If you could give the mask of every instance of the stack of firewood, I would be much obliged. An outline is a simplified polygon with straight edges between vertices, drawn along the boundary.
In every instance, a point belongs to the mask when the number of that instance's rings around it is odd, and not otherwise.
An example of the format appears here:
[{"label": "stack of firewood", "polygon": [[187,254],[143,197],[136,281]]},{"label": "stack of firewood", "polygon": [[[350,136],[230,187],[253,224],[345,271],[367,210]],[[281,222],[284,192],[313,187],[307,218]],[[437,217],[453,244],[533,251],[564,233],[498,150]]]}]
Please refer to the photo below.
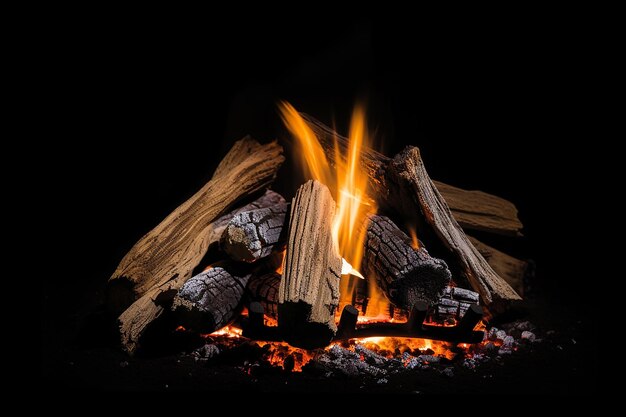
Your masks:
[{"label": "stack of firewood", "polygon": [[[327,185],[311,180],[301,186],[290,204],[280,195],[268,189],[284,160],[281,146],[274,142],[262,145],[249,137],[236,142],[220,164],[209,182],[133,246],[110,278],[108,288],[108,304],[113,311],[120,313],[118,320],[123,348],[131,354],[136,351],[146,328],[165,314],[174,314],[181,325],[199,332],[209,333],[226,325],[238,316],[245,303],[260,301],[266,315],[276,318],[282,338],[295,345],[313,347],[329,342],[336,333],[335,315],[339,302],[339,282],[342,277],[342,259],[330,236],[335,204]],[[489,309],[521,298],[527,265],[466,235],[464,230],[478,230],[491,233],[518,236],[522,227],[513,203],[479,191],[468,191],[430,180],[417,148],[410,147],[391,159],[370,150],[361,153],[362,167],[368,174],[380,214],[368,218],[362,273],[370,278],[369,285],[377,285],[396,308],[409,310],[420,301],[439,307],[434,309],[447,318],[455,308],[457,316],[466,310],[468,303],[480,300]],[[346,146],[345,140],[321,124],[307,117],[332,163],[335,156],[334,141],[338,140],[340,149]],[[192,277],[206,253],[211,247],[217,247],[222,259]],[[417,224],[421,243],[417,249],[398,224]],[[452,278],[457,284],[466,283],[476,292],[459,290],[456,301],[449,286]]]}]

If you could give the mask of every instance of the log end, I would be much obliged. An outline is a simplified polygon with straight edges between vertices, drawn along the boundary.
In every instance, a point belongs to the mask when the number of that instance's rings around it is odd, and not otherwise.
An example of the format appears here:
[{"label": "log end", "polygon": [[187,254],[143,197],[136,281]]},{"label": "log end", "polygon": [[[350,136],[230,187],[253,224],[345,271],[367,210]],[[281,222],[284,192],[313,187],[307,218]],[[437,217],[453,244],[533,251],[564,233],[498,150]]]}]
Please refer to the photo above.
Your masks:
[{"label": "log end", "polygon": [[[440,298],[447,285],[449,285],[451,280],[451,273],[445,261],[437,258],[425,257],[423,261],[419,263],[419,266],[409,271],[400,279],[398,279],[389,284],[388,294],[392,303],[397,306],[409,310],[419,303],[433,304]],[[421,251],[418,251],[419,258]]]},{"label": "log end", "polygon": [[242,308],[243,290],[250,276],[233,272],[239,269],[232,264],[221,266],[215,266],[191,278],[182,286],[173,300],[172,309],[179,325],[191,330],[202,333],[211,333],[227,325],[234,320]]},{"label": "log end", "polygon": [[286,302],[278,304],[279,326],[279,331],[285,341],[293,346],[305,349],[313,349],[325,347],[329,345],[335,334],[335,330],[330,328],[328,324],[309,321],[312,311],[311,305],[301,302]]}]

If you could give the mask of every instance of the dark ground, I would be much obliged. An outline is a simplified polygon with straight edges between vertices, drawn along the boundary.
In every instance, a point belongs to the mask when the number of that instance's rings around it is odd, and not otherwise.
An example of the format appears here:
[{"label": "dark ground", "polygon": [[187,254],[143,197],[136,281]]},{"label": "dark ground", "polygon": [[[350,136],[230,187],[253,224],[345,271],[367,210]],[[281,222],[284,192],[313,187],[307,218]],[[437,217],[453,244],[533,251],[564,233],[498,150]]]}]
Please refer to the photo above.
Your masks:
[{"label": "dark ground", "polygon": [[[595,391],[598,348],[591,291],[579,284],[579,244],[585,240],[571,234],[586,232],[583,220],[578,232],[561,213],[582,219],[582,204],[574,199],[580,176],[567,146],[553,146],[577,134],[581,121],[575,112],[581,92],[576,83],[579,39],[565,29],[537,21],[531,31],[525,23],[482,24],[460,33],[450,21],[427,31],[418,21],[409,26],[365,18],[347,22],[335,20],[313,24],[281,22],[279,26],[250,24],[238,40],[212,29],[171,31],[120,22],[114,31],[107,25],[90,22],[63,33],[51,57],[51,104],[62,110],[53,125],[56,151],[76,150],[70,139],[84,142],[83,156],[59,162],[58,202],[64,213],[54,233],[69,239],[68,246],[59,249],[72,256],[74,274],[44,282],[42,289],[42,383],[49,388],[136,390],[193,389],[277,391],[329,390],[442,393],[587,393]],[[285,138],[274,105],[279,98],[289,100],[299,109],[328,122],[335,119],[340,131],[357,97],[366,97],[371,121],[390,156],[408,144],[419,145],[432,177],[461,187],[494,193],[515,202],[526,227],[524,240],[497,239],[490,242],[516,256],[535,259],[538,270],[522,314],[544,331],[556,330],[555,339],[509,357],[502,366],[492,364],[448,378],[429,372],[393,377],[383,386],[357,380],[317,378],[305,375],[262,375],[254,378],[228,366],[203,366],[175,355],[129,359],[110,343],[99,311],[106,280],[130,246],[209,178],[214,168],[233,141],[248,133],[261,140]],[[284,173],[276,187],[288,195],[300,180]],[[284,34],[297,38],[298,49],[285,45]],[[288,163],[281,172],[292,172]]]}]

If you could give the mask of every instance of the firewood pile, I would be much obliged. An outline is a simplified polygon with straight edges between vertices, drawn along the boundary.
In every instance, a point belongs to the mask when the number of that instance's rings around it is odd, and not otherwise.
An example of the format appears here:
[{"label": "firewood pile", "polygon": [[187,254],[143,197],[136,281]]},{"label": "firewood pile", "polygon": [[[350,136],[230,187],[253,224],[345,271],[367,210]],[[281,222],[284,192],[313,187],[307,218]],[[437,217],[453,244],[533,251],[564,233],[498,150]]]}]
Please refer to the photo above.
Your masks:
[{"label": "firewood pile", "polygon": [[[286,157],[279,142],[262,144],[247,136],[234,144],[205,185],[132,246],[108,281],[107,305],[118,316],[121,345],[131,355],[139,350],[145,330],[164,317],[173,318],[176,323],[198,333],[211,333],[236,321],[244,327],[244,336],[262,340],[279,340],[307,349],[328,346],[332,341],[379,335],[391,335],[423,337],[473,343],[483,341],[483,333],[473,330],[487,308],[492,315],[523,295],[523,283],[529,265],[487,245],[466,233],[478,232],[520,237],[522,227],[513,204],[501,198],[479,191],[468,191],[430,179],[418,148],[410,146],[391,159],[368,148],[360,152],[360,168],[367,176],[379,211],[360,225],[365,229],[362,265],[359,269],[365,280],[346,275],[346,264],[332,236],[332,220],[338,208],[328,185],[313,179],[301,185],[291,200],[270,190]],[[407,321],[392,328],[393,323],[360,326],[357,320],[367,302],[367,286],[377,286],[396,313],[407,317]],[[331,163],[336,163],[337,153],[348,146],[347,140],[310,117],[303,115]],[[352,302],[340,310],[340,281],[348,279],[359,283]],[[419,242],[417,246],[404,225],[417,224]],[[329,362],[347,354],[339,350],[327,352]],[[220,254],[208,266],[204,263],[207,252]],[[240,318],[245,308],[247,320]]]}]

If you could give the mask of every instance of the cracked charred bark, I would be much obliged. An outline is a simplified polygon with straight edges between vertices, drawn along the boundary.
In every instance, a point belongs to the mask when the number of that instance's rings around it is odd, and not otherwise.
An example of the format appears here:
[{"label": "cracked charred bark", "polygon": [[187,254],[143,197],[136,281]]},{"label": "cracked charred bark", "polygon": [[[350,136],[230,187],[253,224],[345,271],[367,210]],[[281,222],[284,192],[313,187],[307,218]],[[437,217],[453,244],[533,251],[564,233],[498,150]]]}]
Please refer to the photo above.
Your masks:
[{"label": "cracked charred bark", "polygon": [[396,306],[410,311],[417,301],[423,301],[431,305],[438,300],[451,279],[451,274],[445,261],[430,256],[426,249],[422,246],[416,250],[411,245],[411,239],[392,222],[389,218],[384,216],[375,215],[370,217],[365,242],[365,250],[363,262],[363,269],[366,275],[375,277],[376,282],[391,302]]},{"label": "cracked charred bark", "polygon": [[225,262],[214,266],[191,278],[183,285],[174,299],[172,309],[176,315],[179,323],[187,329],[202,333],[211,333],[229,324],[241,311],[244,290],[251,275],[249,268],[243,268],[231,262]]},{"label": "cracked charred bark", "polygon": [[266,274],[251,277],[246,288],[246,299],[248,303],[255,301],[260,303],[264,310],[265,315],[274,319],[277,319],[278,315],[278,293],[281,279],[281,275],[276,272],[271,272]]},{"label": "cracked charred bark", "polygon": [[234,260],[238,261],[253,262],[270,254],[273,249],[280,241],[287,210],[287,202],[283,200],[270,207],[240,213],[233,217],[227,226],[220,241],[221,249]]}]

